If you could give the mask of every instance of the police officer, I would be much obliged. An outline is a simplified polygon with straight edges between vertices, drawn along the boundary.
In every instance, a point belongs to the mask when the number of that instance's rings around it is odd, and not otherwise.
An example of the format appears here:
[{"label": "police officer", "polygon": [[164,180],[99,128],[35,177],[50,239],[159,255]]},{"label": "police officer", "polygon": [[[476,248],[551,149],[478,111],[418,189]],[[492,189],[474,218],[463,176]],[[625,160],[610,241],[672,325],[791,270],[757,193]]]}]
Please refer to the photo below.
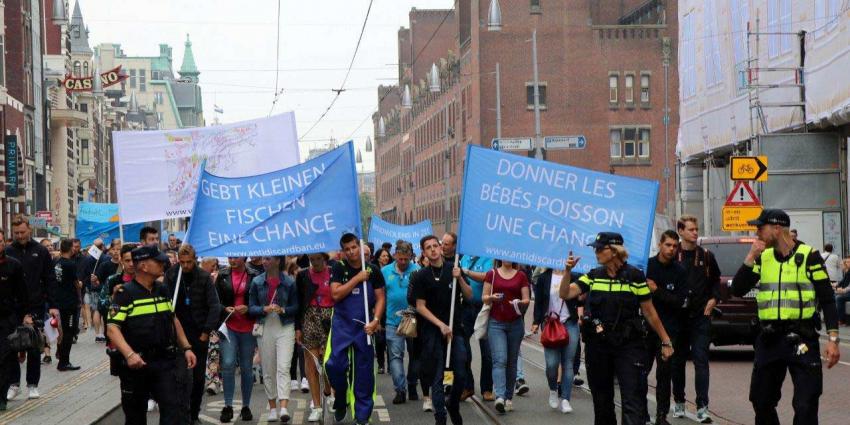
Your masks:
[{"label": "police officer", "polygon": [[146,404],[149,395],[160,404],[160,425],[185,425],[188,421],[188,406],[183,403],[185,397],[179,397],[180,391],[185,385],[186,374],[178,370],[178,356],[184,356],[188,368],[195,368],[196,358],[179,322],[174,315],[167,289],[156,281],[163,273],[163,268],[168,262],[168,257],[160,252],[155,246],[142,246],[131,251],[135,272],[134,280],[123,285],[123,290],[115,294],[108,324],[108,338],[113,342],[123,359],[119,372],[122,408],[125,415],[125,423],[129,425],[146,424]]},{"label": "police officer", "polygon": [[[594,424],[599,425],[616,424],[613,381],[615,374],[619,383],[622,397],[622,424],[627,425],[643,424],[643,408],[646,404],[646,393],[641,391],[641,376],[646,355],[644,343],[645,332],[639,312],[642,312],[645,319],[660,338],[662,359],[666,362],[673,353],[672,343],[661,322],[652,303],[650,290],[643,272],[626,262],[628,257],[622,236],[613,232],[601,232],[589,246],[594,247],[597,261],[600,265],[569,285],[561,285],[559,292],[562,299],[570,300],[586,293],[585,311],[581,329],[585,343],[588,380],[594,404]],[[569,274],[581,258],[570,253],[565,266],[565,275]]]},{"label": "police officer", "polygon": [[793,406],[795,412],[793,424],[818,424],[818,399],[822,392],[823,378],[817,330],[820,326],[817,308],[822,308],[829,338],[824,355],[829,369],[839,361],[837,309],[833,299],[833,292],[821,255],[810,246],[795,240],[789,231],[790,218],[784,211],[776,209],[764,209],[758,218],[747,223],[758,227],[757,237],[732,283],[732,293],[742,297],[758,283],[757,305],[761,332],[754,343],[755,357],[750,389],[750,399],[755,409],[755,424],[779,424],[776,407],[781,397],[781,389],[787,369],[791,375],[794,386]]},{"label": "police officer", "polygon": [[30,305],[23,267],[19,261],[5,254],[5,236],[0,229],[0,411],[5,411],[7,407],[6,394],[11,383],[11,371],[18,366],[16,353],[11,351],[7,337],[21,324],[33,326],[33,311],[39,311],[42,307],[37,304]]}]

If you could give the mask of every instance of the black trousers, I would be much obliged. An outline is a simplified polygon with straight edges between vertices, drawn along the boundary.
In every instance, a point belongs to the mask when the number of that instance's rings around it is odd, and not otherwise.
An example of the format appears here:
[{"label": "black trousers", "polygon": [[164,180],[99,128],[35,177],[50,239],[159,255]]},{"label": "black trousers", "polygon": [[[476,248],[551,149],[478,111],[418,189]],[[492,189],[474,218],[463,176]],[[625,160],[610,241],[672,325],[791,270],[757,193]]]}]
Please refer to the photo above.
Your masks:
[{"label": "black trousers", "polygon": [[[205,391],[205,383],[206,363],[208,352],[209,342],[200,342],[199,336],[193,335],[187,335],[193,351],[197,359],[196,365],[194,368],[184,372],[189,378],[191,389],[189,404],[191,419],[197,419],[201,409],[202,398]],[[184,362],[178,361],[178,365],[184,368]]]},{"label": "black trousers", "polygon": [[[425,379],[421,379],[422,360],[422,352],[423,346],[421,337],[415,338],[406,338],[406,346],[409,357],[407,378],[408,384],[408,392],[411,394],[415,392],[417,381],[420,385],[422,390],[423,396],[428,397],[430,393],[431,382]],[[419,335],[423,331],[419,328]]]},{"label": "black trousers", "polygon": [[11,352],[7,338],[14,330],[14,329],[6,327],[0,327],[0,396],[5,400],[6,394],[10,385],[14,383],[11,379],[13,373],[13,369],[18,369],[18,374],[20,374],[16,353]]},{"label": "black trousers", "polygon": [[58,365],[62,366],[70,363],[70,353],[73,343],[73,338],[77,335],[79,328],[79,307],[71,307],[73,308],[60,309],[60,318],[63,335],[61,341],[58,345],[56,354]]},{"label": "black trousers", "polygon": [[808,350],[805,354],[797,355],[797,346],[788,342],[783,335],[767,341],[760,335],[754,344],[755,352],[755,360],[752,374],[749,398],[755,410],[755,424],[760,425],[779,425],[780,421],[775,408],[781,398],[781,388],[786,375],[786,371],[790,372],[794,387],[792,405],[794,409],[793,425],[816,425],[818,421],[818,406],[823,387],[822,367],[818,340],[814,338],[803,338],[802,342],[806,344]]},{"label": "black trousers", "polygon": [[185,404],[185,397],[179,397],[185,386],[186,375],[185,370],[181,370],[176,359],[144,359],[147,364],[144,368],[136,370],[129,369],[125,364],[120,367],[119,375],[121,392],[121,403],[126,425],[147,425],[147,399],[152,398],[159,404],[160,416],[160,425],[185,425],[189,422],[187,406]]},{"label": "black trousers", "polygon": [[[646,349],[646,361],[644,372],[642,376],[642,390],[644,394],[648,394],[648,377],[653,367],[653,363],[657,360],[656,374],[656,401],[657,405],[656,412],[656,417],[666,416],[669,411],[670,407],[672,376],[672,360],[664,361],[661,356],[661,341],[654,332],[650,332],[645,341]],[[647,404],[643,403],[643,412],[645,420],[649,422],[649,414]],[[673,338],[672,333],[667,333]]]},{"label": "black trousers", "polygon": [[646,353],[643,339],[634,339],[617,345],[613,345],[595,337],[585,340],[585,360],[588,380],[594,405],[594,425],[617,425],[614,401],[614,376],[618,379],[622,403],[622,425],[644,425],[643,414],[647,401],[646,393],[641,384],[641,377],[644,372]]}]

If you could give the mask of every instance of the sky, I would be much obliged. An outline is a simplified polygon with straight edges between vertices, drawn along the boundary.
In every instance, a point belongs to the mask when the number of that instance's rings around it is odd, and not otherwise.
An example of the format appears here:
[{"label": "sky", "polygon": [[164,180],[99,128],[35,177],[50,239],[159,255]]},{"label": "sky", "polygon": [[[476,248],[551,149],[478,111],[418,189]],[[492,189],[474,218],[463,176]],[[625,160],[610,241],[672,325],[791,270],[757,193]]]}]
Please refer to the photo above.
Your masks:
[{"label": "sky", "polygon": [[[275,91],[276,48],[277,30],[280,29],[278,87],[283,90],[272,113],[295,111],[302,158],[306,158],[309,148],[327,145],[332,137],[340,144],[351,139],[363,151],[364,171],[374,170],[374,154],[365,152],[365,140],[372,132],[371,115],[377,108],[377,86],[397,83],[397,31],[402,26],[409,27],[409,9],[447,9],[453,6],[454,0],[373,0],[362,41],[344,92],[324,119],[309,132],[336,95],[332,90],[340,87],[353,54],[370,0],[319,0],[315,1],[273,0],[230,1],[218,0],[147,0],[136,2],[119,2],[103,0],[79,0],[83,18],[88,27],[91,46],[106,42],[119,43],[127,56],[158,56],[158,44],[167,43],[173,47],[175,73],[182,62],[186,33],[190,36],[203,94],[204,115],[208,125],[214,121],[214,103],[225,110],[218,118],[226,123],[268,116],[272,109]],[[280,26],[276,26],[280,4]]]}]

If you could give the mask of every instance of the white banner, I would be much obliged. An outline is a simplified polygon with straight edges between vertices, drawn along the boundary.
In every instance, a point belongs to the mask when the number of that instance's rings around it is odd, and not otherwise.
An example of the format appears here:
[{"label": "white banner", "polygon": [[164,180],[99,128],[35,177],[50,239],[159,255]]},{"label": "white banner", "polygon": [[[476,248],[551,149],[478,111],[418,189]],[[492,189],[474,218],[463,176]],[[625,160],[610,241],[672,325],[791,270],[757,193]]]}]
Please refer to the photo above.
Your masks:
[{"label": "white banner", "polygon": [[191,216],[197,189],[199,166],[205,159],[207,170],[212,174],[223,177],[240,177],[256,175],[294,166],[300,163],[294,112],[289,112],[271,117],[217,126],[157,131],[122,131],[113,133],[117,192],[121,218],[124,224]]}]

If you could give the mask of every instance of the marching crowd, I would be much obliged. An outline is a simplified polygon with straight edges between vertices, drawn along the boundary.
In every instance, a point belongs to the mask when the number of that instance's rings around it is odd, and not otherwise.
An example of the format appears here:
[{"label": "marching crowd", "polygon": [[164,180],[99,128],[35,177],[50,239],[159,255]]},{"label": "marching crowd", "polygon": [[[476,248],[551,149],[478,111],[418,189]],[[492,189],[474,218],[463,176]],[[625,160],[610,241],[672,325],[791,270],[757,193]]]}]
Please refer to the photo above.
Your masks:
[{"label": "marching crowd", "polygon": [[[622,235],[604,231],[591,243],[596,259],[583,259],[566,252],[563,269],[555,270],[457,253],[457,236],[453,233],[373,247],[349,233],[341,237],[339,251],[296,256],[228,258],[228,266],[220,269],[217,258],[198,258],[193,247],[171,235],[163,245],[155,228],[143,227],[137,244],[96,240],[89,256],[75,239],[62,239],[57,254],[49,240],[36,243],[26,217],[15,218],[11,241],[0,238],[0,390],[0,410],[21,392],[21,363],[25,362],[28,398],[37,398],[41,363],[52,363],[53,347],[38,329],[56,329],[55,355],[58,371],[79,370],[70,357],[79,332],[93,326],[96,342],[104,344],[111,360],[111,372],[120,377],[122,407],[128,424],[146,424],[146,412],[158,408],[162,424],[197,423],[204,394],[224,393],[220,422],[253,420],[250,404],[253,382],[261,380],[268,403],[267,421],[290,422],[289,400],[293,389],[311,393],[310,423],[319,421],[325,404],[338,422],[350,415],[360,425],[372,416],[375,374],[389,373],[395,392],[394,405],[418,400],[439,424],[462,424],[460,403],[478,392],[500,414],[511,414],[513,396],[528,393],[520,350],[527,333],[539,334],[544,353],[549,408],[567,414],[571,412],[572,386],[584,384],[579,369],[583,350],[596,424],[615,424],[614,383],[619,383],[623,424],[650,423],[647,405],[648,375],[656,363],[656,424],[666,424],[672,396],[672,417],[685,417],[685,368],[688,357],[694,362],[697,421],[709,424],[709,350],[712,316],[719,301],[720,272],[713,254],[698,245],[698,219],[683,215],[674,230],[662,232],[645,272],[630,264]],[[758,302],[762,331],[757,342],[751,397],[758,423],[778,423],[775,409],[786,367],[795,379],[795,423],[816,423],[820,378],[819,345],[814,323],[821,310],[830,336],[825,355],[829,368],[837,362],[837,313],[823,258],[808,246],[790,238],[787,214],[767,209],[757,221],[758,237],[731,286],[741,296],[761,281]],[[478,377],[472,371],[472,344],[478,344],[481,359]],[[237,416],[233,408],[238,372],[243,407]],[[787,300],[787,283],[793,281],[800,299]],[[580,262],[595,263],[584,275],[573,271]],[[837,292],[846,299],[844,281]],[[527,311],[533,303],[530,323],[526,323]]]}]

